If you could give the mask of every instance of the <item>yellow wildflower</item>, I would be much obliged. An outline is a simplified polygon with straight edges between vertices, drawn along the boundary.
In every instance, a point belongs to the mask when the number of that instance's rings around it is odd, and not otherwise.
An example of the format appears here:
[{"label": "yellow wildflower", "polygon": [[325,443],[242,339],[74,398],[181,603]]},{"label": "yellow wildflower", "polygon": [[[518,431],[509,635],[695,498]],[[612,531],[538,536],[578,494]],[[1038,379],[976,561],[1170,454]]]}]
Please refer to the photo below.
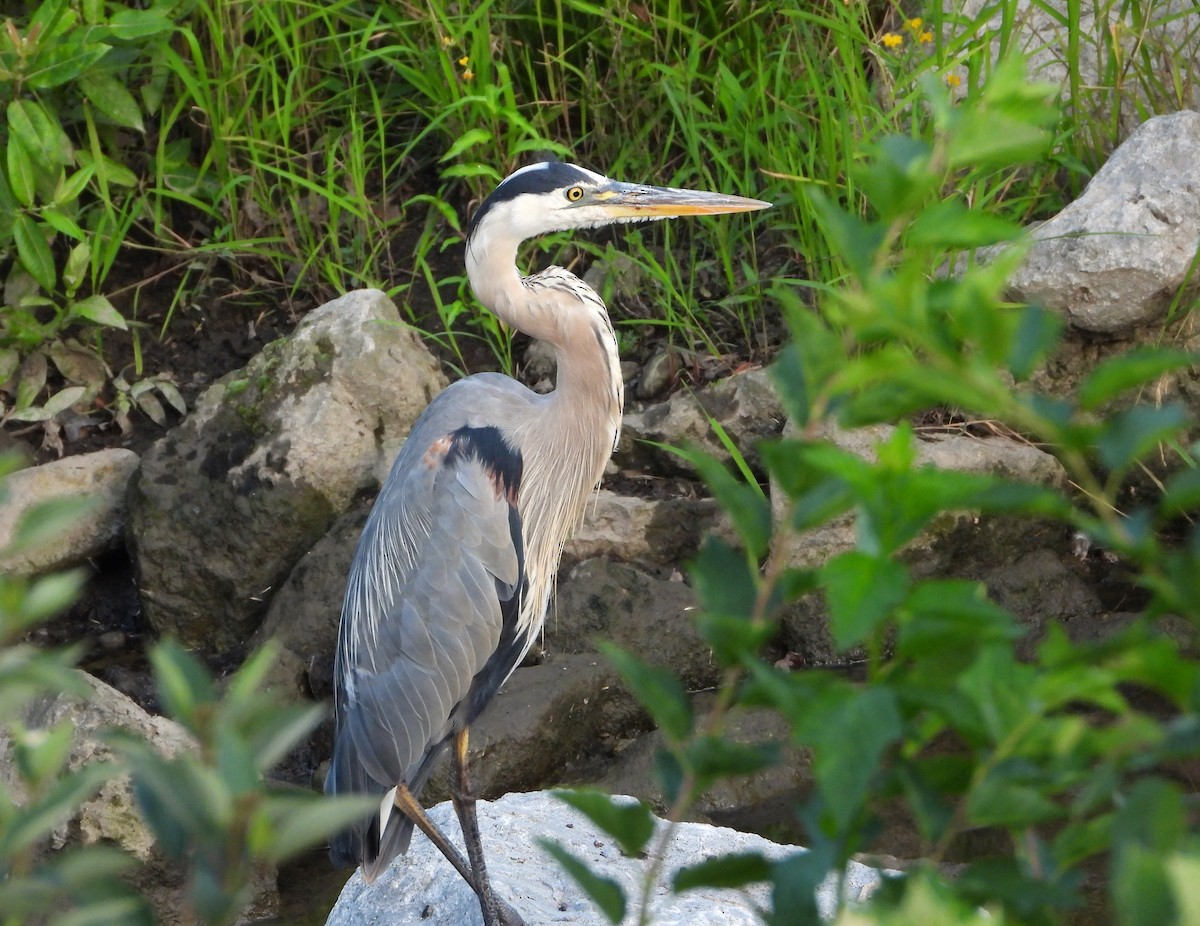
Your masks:
[{"label": "yellow wildflower", "polygon": [[944,78],[946,85],[950,88],[958,88],[961,84],[961,80],[958,75],[952,73],[950,74],[946,74]]},{"label": "yellow wildflower", "polygon": [[923,44],[930,44],[933,40],[933,35],[932,31],[927,30],[919,33],[918,38],[919,42]]},{"label": "yellow wildflower", "polygon": [[458,59],[458,64],[463,67],[466,67],[469,63],[470,57],[465,55]]},{"label": "yellow wildflower", "polygon": [[450,36],[446,35],[442,35],[440,40],[443,47],[447,48],[453,45],[454,41]]},{"label": "yellow wildflower", "polygon": [[886,48],[897,48],[903,44],[903,37],[897,34],[888,32],[881,37],[881,44]]},{"label": "yellow wildflower", "polygon": [[469,81],[473,79],[475,75],[473,71],[469,69],[464,70],[462,75],[465,80]]},{"label": "yellow wildflower", "polygon": [[906,25],[911,31],[916,32],[921,28],[923,21],[919,16],[906,21]]}]

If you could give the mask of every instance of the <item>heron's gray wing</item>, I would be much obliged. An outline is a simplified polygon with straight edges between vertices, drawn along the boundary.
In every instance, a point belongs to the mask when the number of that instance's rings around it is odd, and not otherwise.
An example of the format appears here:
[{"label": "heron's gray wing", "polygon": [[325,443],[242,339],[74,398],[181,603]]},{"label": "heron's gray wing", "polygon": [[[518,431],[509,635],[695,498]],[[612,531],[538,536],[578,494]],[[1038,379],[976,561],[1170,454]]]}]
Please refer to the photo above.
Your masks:
[{"label": "heron's gray wing", "polygon": [[450,735],[452,716],[469,696],[474,681],[500,648],[521,585],[523,568],[519,517],[516,506],[521,464],[519,454],[505,442],[496,428],[461,428],[430,441],[417,462],[399,473],[399,490],[382,493],[362,537],[348,581],[339,646],[339,747],[352,744],[355,762],[376,782],[387,787],[409,778],[428,750]]}]

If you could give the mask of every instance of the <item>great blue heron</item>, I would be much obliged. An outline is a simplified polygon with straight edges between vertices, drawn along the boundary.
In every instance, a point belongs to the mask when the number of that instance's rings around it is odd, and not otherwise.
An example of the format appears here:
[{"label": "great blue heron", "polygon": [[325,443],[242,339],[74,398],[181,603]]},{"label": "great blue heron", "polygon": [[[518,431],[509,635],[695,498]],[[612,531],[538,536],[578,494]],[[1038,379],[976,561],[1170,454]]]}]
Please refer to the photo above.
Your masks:
[{"label": "great blue heron", "polygon": [[[439,394],[415,423],[364,527],[350,571],[343,607],[335,668],[336,742],[326,792],[380,794],[380,810],[333,840],[331,856],[339,864],[361,863],[365,880],[372,882],[409,843],[414,825],[426,833],[477,893],[486,926],[522,922],[517,914],[494,897],[487,878],[467,769],[468,727],[523,658],[542,626],[564,542],[578,525],[615,445],[621,423],[623,386],[613,328],[602,299],[578,277],[557,266],[523,278],[516,267],[517,246],[528,238],[556,231],[678,216],[738,212],[765,208],[769,203],[735,196],[620,183],[565,162],[547,161],[516,170],[481,204],[468,229],[465,258],[470,283],[479,301],[508,325],[553,345],[558,363],[556,390],[543,396],[500,374],[482,373],[458,381]],[[453,743],[454,803],[463,831],[468,861],[425,815],[417,798],[438,758]]]}]

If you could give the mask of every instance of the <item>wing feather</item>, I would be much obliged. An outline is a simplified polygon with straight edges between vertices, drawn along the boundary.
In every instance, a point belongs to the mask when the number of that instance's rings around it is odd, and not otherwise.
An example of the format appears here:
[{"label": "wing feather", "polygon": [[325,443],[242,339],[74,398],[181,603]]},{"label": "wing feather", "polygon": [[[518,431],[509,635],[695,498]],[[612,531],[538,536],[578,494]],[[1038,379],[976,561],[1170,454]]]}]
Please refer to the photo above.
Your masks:
[{"label": "wing feather", "polygon": [[[430,427],[424,418],[412,432],[364,529],[350,573],[343,609],[336,667],[336,744],[326,789],[330,793],[361,792],[383,794],[402,781],[418,791],[434,759],[460,726],[470,720],[526,649],[513,639],[525,580],[520,518],[517,507],[522,460],[494,428],[439,428],[436,414]],[[374,872],[407,847],[409,827],[385,810],[334,840],[335,861],[361,861]]]}]

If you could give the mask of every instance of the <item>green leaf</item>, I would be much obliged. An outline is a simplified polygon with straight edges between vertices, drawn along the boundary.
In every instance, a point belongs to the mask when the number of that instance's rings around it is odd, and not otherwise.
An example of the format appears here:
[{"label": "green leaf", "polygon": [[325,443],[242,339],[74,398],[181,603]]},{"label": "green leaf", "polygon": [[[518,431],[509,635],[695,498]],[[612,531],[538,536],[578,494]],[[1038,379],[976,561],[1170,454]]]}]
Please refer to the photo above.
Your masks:
[{"label": "green leaf", "polygon": [[1039,306],[1027,306],[1022,311],[1006,361],[1007,368],[1017,381],[1022,382],[1029,378],[1059,341],[1064,323],[1059,314]]},{"label": "green leaf", "polygon": [[79,495],[75,496],[50,498],[29,508],[21,518],[12,536],[8,552],[15,552],[58,540],[64,531],[80,518],[96,508],[99,502],[95,496]]},{"label": "green leaf", "polygon": [[139,181],[137,175],[130,169],[102,153],[97,157],[85,149],[80,149],[77,156],[83,167],[94,170],[96,174],[104,183],[131,188],[137,186]]},{"label": "green leaf", "polygon": [[1051,821],[1064,815],[1059,803],[1046,793],[1048,783],[1041,781],[1022,764],[1014,763],[1001,764],[991,769],[989,774],[973,786],[968,797],[968,818],[972,826],[1001,826],[1017,829]]},{"label": "green leaf", "polygon": [[15,818],[9,821],[0,833],[0,857],[11,857],[49,835],[52,830],[66,821],[82,802],[91,796],[109,779],[118,773],[119,769],[115,764],[106,762],[93,762],[60,777],[42,797],[22,807]]},{"label": "green leaf", "polygon": [[1171,516],[1188,513],[1200,507],[1200,467],[1188,467],[1175,473],[1167,480],[1166,489],[1159,502],[1160,509],[1164,515]]},{"label": "green leaf", "polygon": [[453,160],[457,158],[470,148],[480,144],[486,144],[492,141],[494,136],[490,131],[480,128],[472,128],[463,133],[459,138],[454,141],[450,147],[439,160],[443,162]]},{"label": "green leaf", "polygon": [[87,390],[85,386],[70,386],[59,390],[46,401],[43,407],[44,412],[51,418],[70,407],[83,398]]},{"label": "green leaf", "polygon": [[1159,926],[1186,922],[1178,919],[1170,882],[1162,855],[1137,845],[1126,848],[1114,860],[1110,890],[1116,914],[1116,922],[1123,926]]},{"label": "green leaf", "polygon": [[618,882],[613,879],[598,876],[586,865],[556,841],[540,838],[537,843],[559,863],[593,901],[609,921],[614,924],[620,923],[625,916],[626,902],[623,890]]},{"label": "green leaf", "polygon": [[171,20],[159,9],[123,9],[113,13],[105,25],[105,37],[124,42],[136,42],[169,32],[173,28]]},{"label": "green leaf", "polygon": [[48,243],[40,228],[28,214],[22,213],[15,217],[13,228],[18,257],[24,267],[46,293],[52,293],[55,289],[57,278],[53,257]]},{"label": "green leaf", "polygon": [[717,736],[701,736],[688,743],[685,750],[685,764],[694,772],[702,786],[719,778],[751,775],[779,761],[779,743],[757,743],[747,744],[739,743]]},{"label": "green leaf", "polygon": [[34,579],[27,587],[20,611],[20,620],[23,626],[32,626],[59,615],[77,599],[87,576],[81,569],[49,575]]},{"label": "green leaf", "polygon": [[1078,397],[1082,408],[1089,410],[1095,410],[1129,390],[1146,386],[1165,374],[1189,367],[1200,359],[1194,353],[1159,347],[1147,347],[1143,346],[1104,361],[1091,371],[1079,388]]},{"label": "green leaf", "polygon": [[803,187],[836,254],[844,260],[857,279],[865,280],[870,274],[874,257],[885,241],[886,229],[879,223],[870,223],[841,209],[820,191],[811,185]]},{"label": "green leaf", "polygon": [[87,233],[70,217],[56,209],[48,207],[42,210],[40,214],[42,219],[54,230],[78,241],[84,241]]},{"label": "green leaf", "polygon": [[322,844],[331,836],[378,810],[379,802],[374,796],[358,795],[332,796],[304,795],[300,797],[271,797],[267,810],[276,821],[267,854],[273,862],[282,862],[308,849]]},{"label": "green leaf", "polygon": [[1179,923],[1200,923],[1200,856],[1194,853],[1174,855],[1165,860],[1165,866],[1179,913]]},{"label": "green leaf", "polygon": [[63,281],[69,292],[75,292],[82,282],[91,258],[91,247],[89,242],[85,239],[74,245],[69,253],[63,273]]},{"label": "green leaf", "polygon": [[599,646],[601,652],[616,668],[639,701],[666,735],[677,742],[683,740],[690,734],[693,724],[693,714],[686,690],[680,680],[668,670],[648,664],[638,657],[607,641],[600,641]]},{"label": "green leaf", "polygon": [[894,608],[903,601],[909,586],[909,575],[906,567],[889,559],[852,550],[833,558],[820,571],[819,581],[825,592],[830,614],[830,629],[837,645],[843,649],[863,642],[891,613]]},{"label": "green leaf", "polygon": [[13,194],[20,204],[30,208],[34,205],[37,187],[36,167],[33,157],[17,137],[11,137],[6,146],[6,162],[8,181]]},{"label": "green leaf", "polygon": [[696,888],[706,887],[725,888],[739,888],[749,884],[771,880],[773,864],[759,853],[749,852],[718,856],[693,865],[684,867],[675,872],[672,881],[672,890],[677,893]]},{"label": "green leaf", "polygon": [[749,555],[756,560],[761,559],[769,544],[771,532],[771,518],[769,502],[761,488],[755,483],[749,483],[733,476],[720,461],[705,452],[689,448],[666,447],[673,453],[690,463],[700,474],[724,510],[731,518],[740,539],[745,543]]},{"label": "green leaf", "polygon": [[217,700],[211,677],[197,659],[174,641],[167,640],[152,648],[149,655],[153,666],[160,698],[168,714],[196,732],[192,725],[197,707],[202,704],[209,704]]},{"label": "green leaf", "polygon": [[758,587],[756,574],[752,572],[745,556],[733,549],[723,539],[710,534],[704,538],[699,554],[688,568],[700,602],[706,611],[750,621],[754,616]]},{"label": "green leaf", "polygon": [[9,103],[6,114],[11,138],[18,138],[37,163],[48,166],[68,166],[71,162],[73,153],[70,141],[55,117],[51,116],[38,102],[30,99],[16,99]]},{"label": "green leaf", "polygon": [[597,826],[616,840],[623,854],[632,858],[640,857],[654,832],[655,824],[649,809],[639,801],[619,801],[595,789],[554,790],[555,797],[583,813]]},{"label": "green leaf", "polygon": [[95,172],[95,165],[89,165],[67,176],[65,174],[53,198],[53,204],[59,206],[67,205],[74,202],[86,188]]},{"label": "green leaf", "polygon": [[820,916],[816,903],[817,889],[833,867],[833,860],[826,844],[809,851],[799,851],[773,864],[772,871],[772,904],[773,914],[768,921],[773,926],[822,926],[825,920]]},{"label": "green leaf", "polygon": [[946,199],[932,204],[924,208],[913,220],[906,232],[907,241],[911,246],[952,249],[962,249],[982,247],[1018,238],[1022,232],[1020,226],[994,215],[970,209],[958,200]]},{"label": "green leaf", "polygon": [[1140,405],[1118,412],[1109,418],[1102,429],[1096,447],[1100,460],[1106,468],[1115,473],[1123,472],[1160,443],[1171,439],[1189,423],[1190,417],[1185,407],[1180,404],[1174,403],[1160,406]]},{"label": "green leaf", "polygon": [[839,833],[844,833],[861,810],[868,796],[871,780],[881,770],[883,754],[904,732],[893,692],[883,687],[872,687],[861,691],[847,690],[825,696],[823,710],[812,717],[813,739],[813,770],[830,815]]},{"label": "green leaf", "polygon": [[89,43],[76,36],[63,40],[44,44],[38,54],[27,76],[27,85],[34,90],[46,90],[77,80],[95,64],[112,50],[110,46],[100,43]]},{"label": "green leaf", "polygon": [[174,383],[164,379],[158,379],[155,384],[158,390],[175,410],[181,415],[185,415],[188,411],[186,401]]},{"label": "green leaf", "polygon": [[99,294],[94,294],[71,304],[71,310],[72,314],[89,320],[98,324],[123,330],[127,330],[128,326],[126,320],[112,305],[106,296]]},{"label": "green leaf", "polygon": [[140,109],[133,95],[112,74],[94,74],[80,86],[84,94],[103,115],[118,125],[144,132],[144,126]]},{"label": "green leaf", "polygon": [[981,582],[946,580],[927,580],[917,585],[905,603],[905,614],[897,638],[897,655],[909,659],[930,659],[930,671],[953,671],[963,667],[962,660],[971,659],[981,645],[1016,640],[1024,634],[1013,615],[988,599],[986,588]]},{"label": "green leaf", "polygon": [[60,722],[51,726],[30,730],[19,728],[13,731],[11,743],[16,766],[23,781],[38,787],[52,778],[61,770],[69,756],[74,734],[74,726],[68,722]]},{"label": "green leaf", "polygon": [[321,723],[327,712],[326,707],[320,704],[306,705],[275,706],[268,717],[259,721],[248,735],[253,752],[253,767],[263,773],[270,771],[296,746]]}]

